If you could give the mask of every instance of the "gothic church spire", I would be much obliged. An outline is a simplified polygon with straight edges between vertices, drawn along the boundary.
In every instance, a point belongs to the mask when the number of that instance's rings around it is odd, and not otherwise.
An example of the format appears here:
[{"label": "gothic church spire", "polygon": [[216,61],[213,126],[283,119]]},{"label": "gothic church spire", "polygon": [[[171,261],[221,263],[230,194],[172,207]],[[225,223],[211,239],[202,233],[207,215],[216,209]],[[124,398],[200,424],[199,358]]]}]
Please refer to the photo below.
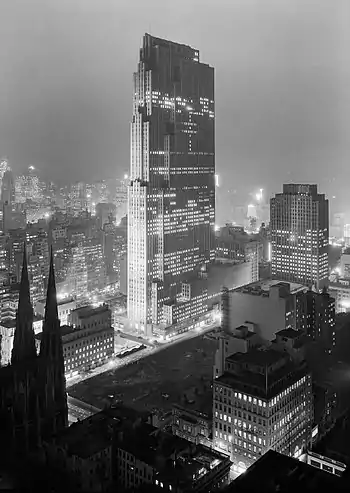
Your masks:
[{"label": "gothic church spire", "polygon": [[58,316],[57,300],[55,278],[54,270],[53,253],[51,247],[50,258],[50,265],[45,311],[43,326],[42,338],[40,351],[40,355],[54,360],[59,366],[63,366],[63,373],[64,371],[63,349],[60,328],[60,322]]},{"label": "gothic church spire", "polygon": [[30,291],[28,274],[27,261],[26,245],[24,244],[23,258],[22,273],[20,287],[19,300],[16,318],[16,326],[14,336],[14,340],[11,358],[11,363],[14,364],[30,360],[36,357],[36,350],[34,333],[33,328],[33,311],[30,299]]}]

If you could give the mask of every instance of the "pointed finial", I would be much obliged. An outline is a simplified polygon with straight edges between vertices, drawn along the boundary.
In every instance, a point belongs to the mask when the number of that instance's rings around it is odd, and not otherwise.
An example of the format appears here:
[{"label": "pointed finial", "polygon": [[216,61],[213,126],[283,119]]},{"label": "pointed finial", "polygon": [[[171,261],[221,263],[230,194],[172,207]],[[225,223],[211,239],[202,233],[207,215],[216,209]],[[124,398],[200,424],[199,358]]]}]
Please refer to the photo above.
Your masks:
[{"label": "pointed finial", "polygon": [[23,258],[22,269],[20,287],[19,304],[24,301],[29,303],[30,305],[30,295],[29,278],[28,274],[27,255],[26,244],[24,241],[23,252]]},{"label": "pointed finial", "polygon": [[53,250],[51,246],[50,251],[50,263],[48,283],[47,290],[47,294],[45,312],[45,320],[47,317],[52,318],[52,317],[58,319],[57,299],[55,278],[54,267]]}]

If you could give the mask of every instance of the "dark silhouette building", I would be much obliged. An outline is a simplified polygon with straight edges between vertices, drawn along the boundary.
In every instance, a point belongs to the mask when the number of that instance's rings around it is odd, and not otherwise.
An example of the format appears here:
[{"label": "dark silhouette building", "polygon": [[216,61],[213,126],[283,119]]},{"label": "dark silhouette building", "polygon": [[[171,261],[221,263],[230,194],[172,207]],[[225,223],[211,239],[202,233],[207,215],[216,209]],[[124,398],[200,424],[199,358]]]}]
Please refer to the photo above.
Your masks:
[{"label": "dark silhouette building", "polygon": [[51,255],[45,314],[43,325],[43,338],[39,356],[36,352],[33,324],[33,311],[30,299],[30,290],[27,265],[26,249],[24,249],[22,273],[11,364],[0,369],[0,452],[2,457],[10,461],[17,457],[29,457],[30,453],[39,448],[43,442],[49,441],[56,432],[67,426],[68,418],[67,399],[62,345],[57,307],[55,282],[52,251]]}]

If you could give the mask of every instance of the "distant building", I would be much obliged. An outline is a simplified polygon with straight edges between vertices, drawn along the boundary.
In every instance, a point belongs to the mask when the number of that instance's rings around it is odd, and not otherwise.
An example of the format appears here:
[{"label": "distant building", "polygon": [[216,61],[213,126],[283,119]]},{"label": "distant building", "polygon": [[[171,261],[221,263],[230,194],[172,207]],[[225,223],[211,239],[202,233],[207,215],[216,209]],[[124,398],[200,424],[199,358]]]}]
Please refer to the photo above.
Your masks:
[{"label": "distant building", "polygon": [[224,263],[226,261],[235,263],[248,262],[251,264],[252,270],[252,277],[251,282],[255,282],[259,280],[259,262],[262,257],[262,244],[254,237],[245,232],[243,227],[240,227],[227,225],[216,232],[216,259]]},{"label": "distant building", "polygon": [[[67,325],[68,323],[69,316],[72,311],[76,309],[76,301],[71,298],[65,298],[67,299],[58,300],[58,317],[60,321],[61,325]],[[38,300],[35,305],[35,312],[37,315],[44,316],[45,306],[45,300]]]},{"label": "distant building", "polygon": [[111,203],[98,203],[96,206],[96,215],[98,227],[101,229],[105,226],[103,225],[110,223],[110,224],[115,223],[116,217],[116,205]]},{"label": "distant building", "polygon": [[310,444],[313,418],[313,411],[311,381],[311,374],[304,363],[296,363],[287,353],[264,348],[259,348],[243,353],[236,353],[226,359],[225,373],[214,381],[213,388],[213,442],[215,448],[229,455],[233,461],[236,472],[243,472],[255,461],[271,449],[290,455],[299,457],[304,449]]},{"label": "distant building", "polygon": [[316,185],[283,184],[283,193],[276,194],[270,204],[271,210],[270,217],[272,253],[271,270],[272,277],[280,280],[301,283],[309,287],[313,286],[320,291],[328,282],[329,209],[328,202],[324,194],[319,194]]},{"label": "distant building", "polygon": [[346,279],[350,279],[350,253],[349,251],[345,251],[341,256],[340,261],[340,277]]},{"label": "distant building", "polygon": [[89,306],[78,308],[72,311],[69,316],[69,324],[75,327],[84,329],[94,327],[111,327],[111,311],[108,306],[105,304],[96,308]]},{"label": "distant building", "polygon": [[300,328],[304,329],[308,335],[313,341],[317,341],[321,343],[325,349],[332,351],[332,350],[336,344],[335,319],[335,315],[336,311],[335,306],[335,299],[326,292],[318,293],[313,291],[309,291],[304,294],[304,312],[306,316],[304,319],[306,322],[306,326]]},{"label": "distant building", "polygon": [[329,293],[335,300],[335,313],[346,313],[350,311],[350,279],[344,279],[340,278],[335,282],[330,282],[329,287]]},{"label": "distant building", "polygon": [[350,224],[345,224],[344,227],[344,239],[345,245],[346,247],[350,247]]},{"label": "distant building", "polygon": [[267,280],[250,284],[234,290],[228,290],[222,310],[226,312],[227,318],[223,312],[223,317],[226,331],[231,331],[235,328],[244,325],[254,327],[254,331],[261,338],[267,341],[271,341],[274,337],[276,332],[284,328],[297,328],[297,322],[299,315],[299,295],[307,290],[303,285],[294,283],[280,282],[277,280]]}]

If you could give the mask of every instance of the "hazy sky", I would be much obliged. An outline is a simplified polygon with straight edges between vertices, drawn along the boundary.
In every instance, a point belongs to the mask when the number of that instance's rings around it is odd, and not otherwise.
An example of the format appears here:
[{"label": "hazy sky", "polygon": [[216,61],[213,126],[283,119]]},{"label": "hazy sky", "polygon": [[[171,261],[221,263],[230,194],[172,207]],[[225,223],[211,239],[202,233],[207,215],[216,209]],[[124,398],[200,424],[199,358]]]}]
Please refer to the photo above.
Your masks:
[{"label": "hazy sky", "polygon": [[129,125],[131,114],[132,73],[136,68],[142,36],[146,32],[190,45],[200,50],[202,60],[216,68],[216,164],[223,181],[232,189],[247,190],[263,187],[272,192],[280,191],[282,181],[316,181],[329,196],[336,195],[346,204],[350,179],[350,112],[350,0],[45,0],[0,0],[1,37],[0,42],[0,155],[8,155],[15,171],[28,164],[37,165],[53,178],[86,179],[121,175],[129,166]]}]

